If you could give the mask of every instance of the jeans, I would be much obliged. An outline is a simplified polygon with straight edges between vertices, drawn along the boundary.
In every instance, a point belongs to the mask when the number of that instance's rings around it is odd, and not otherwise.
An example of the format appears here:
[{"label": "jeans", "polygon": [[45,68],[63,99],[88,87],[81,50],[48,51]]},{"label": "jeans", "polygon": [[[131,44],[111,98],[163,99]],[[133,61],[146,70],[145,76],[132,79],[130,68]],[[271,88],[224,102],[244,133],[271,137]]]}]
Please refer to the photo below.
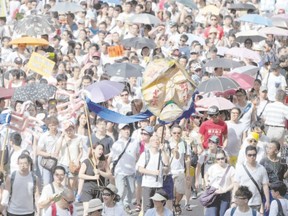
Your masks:
[{"label": "jeans", "polygon": [[124,206],[129,206],[132,202],[133,196],[135,192],[135,177],[134,175],[124,176],[126,175],[116,174],[115,179],[115,183],[118,190],[118,195],[119,195]]},{"label": "jeans", "polygon": [[226,193],[218,195],[214,202],[209,206],[207,207],[205,212],[205,216],[223,216],[228,208],[229,208],[230,204],[231,197],[231,193],[229,192]]}]

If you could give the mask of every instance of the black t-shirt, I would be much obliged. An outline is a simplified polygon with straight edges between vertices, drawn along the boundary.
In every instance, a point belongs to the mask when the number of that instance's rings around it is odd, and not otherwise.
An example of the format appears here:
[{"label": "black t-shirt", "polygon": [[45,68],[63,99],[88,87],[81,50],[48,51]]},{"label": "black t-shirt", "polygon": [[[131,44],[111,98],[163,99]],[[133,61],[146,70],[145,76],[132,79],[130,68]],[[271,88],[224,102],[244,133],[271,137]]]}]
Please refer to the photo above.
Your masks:
[{"label": "black t-shirt", "polygon": [[260,164],[264,166],[267,172],[270,184],[271,183],[277,181],[283,181],[284,175],[287,170],[287,166],[286,164],[282,164],[281,165],[280,160],[277,162],[273,162],[266,157],[260,161]]}]

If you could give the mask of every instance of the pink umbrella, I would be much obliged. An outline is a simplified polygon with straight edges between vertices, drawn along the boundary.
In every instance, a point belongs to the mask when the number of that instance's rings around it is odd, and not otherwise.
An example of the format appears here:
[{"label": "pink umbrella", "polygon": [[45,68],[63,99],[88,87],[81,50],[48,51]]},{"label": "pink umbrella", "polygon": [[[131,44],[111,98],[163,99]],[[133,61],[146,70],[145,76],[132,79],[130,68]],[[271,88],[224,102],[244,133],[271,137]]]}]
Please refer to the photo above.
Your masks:
[{"label": "pink umbrella", "polygon": [[235,73],[228,73],[223,76],[225,76],[232,79],[237,82],[240,86],[242,88],[246,90],[252,88],[254,84],[255,79],[249,75],[245,74],[238,73],[234,72]]},{"label": "pink umbrella", "polygon": [[206,97],[208,98],[204,98],[196,102],[196,109],[199,110],[205,109],[209,107],[214,105],[218,107],[220,111],[221,110],[227,110],[231,109],[236,106],[233,103],[226,99],[222,97]]},{"label": "pink umbrella", "polygon": [[0,87],[0,98],[8,99],[12,97],[14,93],[14,89],[10,88],[12,89],[8,89],[6,88]]},{"label": "pink umbrella", "polygon": [[225,52],[225,54],[228,54],[233,56],[242,58],[243,60],[243,58],[250,59],[254,60],[258,62],[259,61],[261,61],[261,59],[260,55],[256,52],[249,49],[243,47],[239,48],[238,47],[234,47],[230,49]]},{"label": "pink umbrella", "polygon": [[282,28],[276,27],[266,27],[259,30],[259,32],[263,34],[269,34],[281,36],[288,36],[288,30]]}]

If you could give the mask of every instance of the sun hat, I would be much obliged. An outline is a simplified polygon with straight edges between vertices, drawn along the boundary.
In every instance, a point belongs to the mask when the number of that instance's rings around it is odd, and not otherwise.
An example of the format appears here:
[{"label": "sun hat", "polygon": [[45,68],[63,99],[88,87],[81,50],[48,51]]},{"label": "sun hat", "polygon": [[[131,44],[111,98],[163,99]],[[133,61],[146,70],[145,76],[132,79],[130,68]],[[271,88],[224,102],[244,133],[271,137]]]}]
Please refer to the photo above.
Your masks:
[{"label": "sun hat", "polygon": [[93,199],[91,200],[90,200],[88,204],[88,208],[87,213],[89,213],[94,212],[98,210],[103,209],[103,205],[100,199]]},{"label": "sun hat", "polygon": [[114,185],[110,183],[110,184],[107,185],[104,189],[104,190],[108,190],[114,194],[117,195],[118,191],[118,190],[115,185]]},{"label": "sun hat", "polygon": [[156,192],[157,193],[153,194],[155,195],[150,198],[151,199],[155,201],[166,201],[167,199],[165,197],[160,194]]},{"label": "sun hat", "polygon": [[257,141],[259,140],[259,134],[255,132],[250,132],[247,138],[248,139],[250,140],[253,139]]}]

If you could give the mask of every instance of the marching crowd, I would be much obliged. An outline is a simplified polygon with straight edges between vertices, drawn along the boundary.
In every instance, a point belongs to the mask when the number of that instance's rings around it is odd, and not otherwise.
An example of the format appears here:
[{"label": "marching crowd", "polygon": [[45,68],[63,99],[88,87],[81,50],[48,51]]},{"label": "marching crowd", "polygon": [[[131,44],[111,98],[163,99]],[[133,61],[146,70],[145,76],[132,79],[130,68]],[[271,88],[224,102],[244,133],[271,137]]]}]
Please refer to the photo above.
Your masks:
[{"label": "marching crowd", "polygon": [[[269,216],[288,215],[287,182],[288,135],[287,130],[288,111],[287,102],[288,35],[281,37],[269,33],[264,41],[256,42],[249,37],[242,43],[236,41],[236,34],[241,31],[256,30],[262,27],[255,24],[239,22],[237,18],[246,13],[264,15],[287,15],[288,5],[286,0],[195,0],[198,9],[188,8],[184,1],[176,2],[172,0],[163,1],[137,0],[119,2],[91,0],[78,2],[82,8],[79,12],[62,14],[49,10],[58,3],[54,0],[45,1],[29,0],[9,0],[7,4],[7,17],[0,17],[1,61],[2,87],[7,90],[35,83],[48,83],[57,87],[55,97],[31,101],[14,100],[0,94],[0,107],[1,179],[0,194],[2,214],[10,216],[51,215],[56,216],[77,215],[76,202],[83,204],[83,215],[99,215],[110,216],[136,214],[150,216],[184,215],[183,210],[193,216],[191,199],[198,199],[205,208],[203,213],[207,216],[252,215],[265,215]],[[217,106],[197,107],[189,118],[168,124],[159,124],[155,116],[133,123],[117,124],[88,110],[79,92],[95,82],[110,79],[125,83],[125,87],[120,95],[100,104],[108,109],[129,116],[145,111],[146,107],[141,91],[141,77],[108,77],[106,67],[114,62],[139,64],[144,68],[155,59],[168,58],[176,60],[185,70],[195,85],[214,77],[221,77],[228,73],[227,68],[203,66],[208,61],[224,57],[239,61],[243,65],[259,67],[252,87],[248,89],[240,87],[233,92],[221,95],[236,105],[231,109],[221,109]],[[16,35],[11,26],[20,18],[34,14],[43,14],[51,17],[58,29],[53,33],[40,35],[44,39],[49,41],[49,45],[33,47],[22,43],[12,47],[9,43]],[[26,68],[33,50],[55,62],[52,77],[43,77]],[[136,37],[141,37],[153,40],[157,46],[153,49],[144,45],[139,49],[125,46],[120,57],[111,57],[110,47],[121,47],[121,40]],[[244,47],[259,53],[260,59],[239,58],[220,53],[220,48]],[[159,25],[134,23],[128,18],[141,13],[157,16],[161,21]],[[255,7],[248,10],[229,9],[231,5],[240,3]],[[218,12],[204,11],[205,6],[213,5],[219,8]],[[195,102],[208,95],[200,92],[195,97]],[[196,36],[191,40],[190,34]]]}]

